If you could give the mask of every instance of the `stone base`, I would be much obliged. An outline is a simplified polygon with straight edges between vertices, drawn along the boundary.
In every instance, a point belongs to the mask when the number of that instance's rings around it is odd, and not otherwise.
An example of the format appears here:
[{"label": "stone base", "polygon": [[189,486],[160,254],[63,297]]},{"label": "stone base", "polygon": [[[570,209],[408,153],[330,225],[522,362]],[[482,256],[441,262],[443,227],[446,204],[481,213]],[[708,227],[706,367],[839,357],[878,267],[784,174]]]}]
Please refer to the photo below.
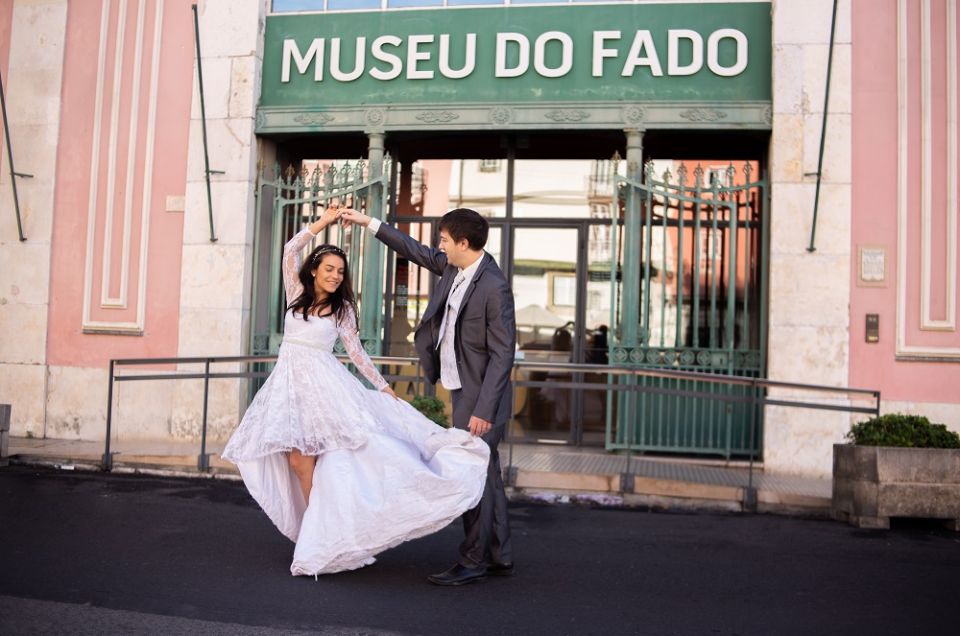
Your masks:
[{"label": "stone base", "polygon": [[960,450],[874,447],[839,444],[834,446],[834,469],[832,503],[834,517],[862,528],[889,528],[890,517],[944,519],[955,531],[960,524]]}]

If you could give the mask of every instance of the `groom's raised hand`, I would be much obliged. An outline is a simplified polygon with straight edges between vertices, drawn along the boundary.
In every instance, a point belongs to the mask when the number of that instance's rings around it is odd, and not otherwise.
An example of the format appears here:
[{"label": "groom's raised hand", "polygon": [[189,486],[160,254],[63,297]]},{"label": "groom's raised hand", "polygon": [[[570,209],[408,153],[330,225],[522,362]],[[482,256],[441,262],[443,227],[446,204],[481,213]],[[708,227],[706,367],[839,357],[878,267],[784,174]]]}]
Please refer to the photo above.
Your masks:
[{"label": "groom's raised hand", "polygon": [[351,208],[343,208],[339,210],[339,217],[344,226],[348,226],[353,223],[364,227],[369,225],[371,218],[368,216],[358,211]]},{"label": "groom's raised hand", "polygon": [[468,425],[469,432],[476,436],[481,436],[489,432],[492,427],[492,423],[486,420],[484,420],[476,416],[471,416]]}]

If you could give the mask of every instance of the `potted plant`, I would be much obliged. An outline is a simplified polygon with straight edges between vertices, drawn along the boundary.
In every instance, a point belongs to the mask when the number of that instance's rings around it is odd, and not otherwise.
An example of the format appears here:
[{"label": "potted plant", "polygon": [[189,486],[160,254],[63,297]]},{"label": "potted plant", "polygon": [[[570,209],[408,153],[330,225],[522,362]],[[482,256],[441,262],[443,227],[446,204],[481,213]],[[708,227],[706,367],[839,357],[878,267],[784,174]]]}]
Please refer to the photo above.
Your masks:
[{"label": "potted plant", "polygon": [[879,416],[853,426],[847,436],[851,443],[834,445],[832,506],[835,518],[846,521],[859,527],[888,528],[891,517],[911,517],[945,519],[952,529],[960,531],[960,437],[942,424],[932,424],[926,417],[896,413]]},{"label": "potted plant", "polygon": [[419,411],[426,417],[442,427],[449,427],[448,419],[445,410],[445,405],[443,401],[434,396],[416,395],[411,401],[411,405]]}]

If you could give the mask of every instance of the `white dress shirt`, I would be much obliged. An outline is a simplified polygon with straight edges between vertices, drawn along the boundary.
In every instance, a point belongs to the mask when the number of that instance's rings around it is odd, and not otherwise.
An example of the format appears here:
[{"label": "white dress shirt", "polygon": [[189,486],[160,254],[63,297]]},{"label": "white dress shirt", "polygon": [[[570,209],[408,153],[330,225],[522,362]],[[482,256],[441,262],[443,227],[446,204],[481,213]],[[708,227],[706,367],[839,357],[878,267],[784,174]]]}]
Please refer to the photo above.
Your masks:
[{"label": "white dress shirt", "polygon": [[[450,391],[462,388],[458,370],[455,347],[455,327],[461,304],[464,296],[474,275],[483,259],[483,253],[481,257],[468,267],[460,270],[445,303],[445,313],[441,327],[441,332],[439,345],[441,366],[440,379],[442,386]],[[456,280],[463,276],[462,282],[458,285]]]}]

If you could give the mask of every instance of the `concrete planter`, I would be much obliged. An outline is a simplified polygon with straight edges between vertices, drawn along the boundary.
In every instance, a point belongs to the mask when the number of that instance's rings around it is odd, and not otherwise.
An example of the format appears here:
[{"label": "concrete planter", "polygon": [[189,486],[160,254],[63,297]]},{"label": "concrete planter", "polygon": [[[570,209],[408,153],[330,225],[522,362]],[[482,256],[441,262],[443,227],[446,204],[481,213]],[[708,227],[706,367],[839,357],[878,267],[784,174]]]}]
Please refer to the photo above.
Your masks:
[{"label": "concrete planter", "polygon": [[862,528],[888,528],[890,517],[934,518],[947,520],[948,526],[955,530],[960,530],[960,449],[929,449],[863,446],[837,443],[834,447],[832,507],[835,518],[845,521]]}]

